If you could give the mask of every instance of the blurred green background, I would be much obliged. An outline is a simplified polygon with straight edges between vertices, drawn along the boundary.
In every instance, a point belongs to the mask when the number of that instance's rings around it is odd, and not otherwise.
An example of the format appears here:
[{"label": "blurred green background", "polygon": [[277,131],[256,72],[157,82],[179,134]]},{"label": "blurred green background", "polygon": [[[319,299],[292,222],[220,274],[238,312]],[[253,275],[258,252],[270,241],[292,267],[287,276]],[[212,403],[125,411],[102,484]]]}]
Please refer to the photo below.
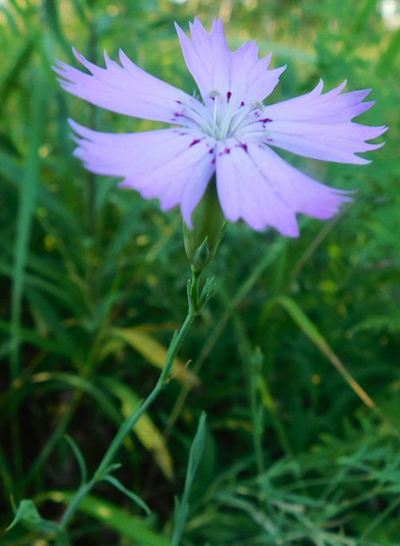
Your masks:
[{"label": "blurred green background", "polygon": [[150,517],[105,483],[81,505],[70,532],[73,545],[167,545],[172,526],[174,498],[183,488],[189,450],[202,409],[208,413],[206,448],[193,492],[183,546],[317,545],[400,545],[400,281],[399,92],[399,17],[395,1],[357,0],[125,0],[0,0],[0,264],[1,286],[0,319],[2,369],[0,376],[0,544],[47,546],[53,539],[21,524],[5,534],[19,500],[32,498],[43,517],[58,521],[69,493],[79,486],[79,467],[63,435],[67,432],[81,448],[90,471],[95,468],[121,422],[155,384],[170,338],[186,314],[185,284],[190,270],[183,248],[179,211],[163,214],[156,203],[116,189],[115,180],[89,175],[73,157],[67,117],[101,130],[115,132],[157,127],[154,123],[129,119],[95,108],[61,91],[51,68],[56,58],[73,63],[71,45],[101,65],[103,48],[113,57],[120,47],[141,67],[192,94],[195,86],[183,62],[173,24],[176,20],[185,29],[196,14],[208,28],[214,18],[222,16],[231,47],[256,37],[262,54],[272,51],[274,66],[289,65],[269,101],[274,102],[309,91],[322,76],[328,90],[347,77],[349,90],[372,88],[376,106],[357,121],[373,125],[389,124],[385,146],[369,156],[374,162],[367,166],[332,165],[285,155],[291,162],[319,180],[339,188],[358,190],[355,202],[329,223],[302,218],[300,239],[285,239],[275,232],[255,233],[243,225],[230,225],[210,272],[218,277],[217,292],[184,343],[174,379],[120,451],[118,478],[147,502],[153,511]]}]

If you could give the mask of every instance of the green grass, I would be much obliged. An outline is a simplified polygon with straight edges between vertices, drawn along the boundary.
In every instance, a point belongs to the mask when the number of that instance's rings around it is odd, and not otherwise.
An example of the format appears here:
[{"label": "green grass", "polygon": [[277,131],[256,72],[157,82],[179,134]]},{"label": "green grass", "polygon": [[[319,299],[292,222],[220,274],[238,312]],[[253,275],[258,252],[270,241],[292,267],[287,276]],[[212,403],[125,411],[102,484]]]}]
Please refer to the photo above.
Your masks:
[{"label": "green grass", "polygon": [[[285,239],[271,231],[256,233],[243,225],[230,225],[208,273],[217,277],[217,291],[181,347],[175,376],[117,455],[119,490],[106,481],[81,503],[70,528],[70,545],[165,545],[173,543],[185,546],[251,546],[283,544],[326,546],[398,546],[400,533],[400,369],[398,364],[400,324],[400,228],[398,71],[400,30],[386,27],[376,0],[245,1],[189,0],[181,5],[167,0],[107,1],[99,0],[8,0],[0,3],[0,281],[0,353],[3,363],[0,376],[0,544],[25,546],[54,544],[54,528],[85,471],[92,475],[123,420],[155,386],[173,331],[180,326],[187,312],[186,285],[191,270],[184,251],[178,210],[164,215],[156,203],[116,189],[115,180],[89,175],[73,157],[68,117],[105,131],[147,130],[158,125],[114,115],[66,95],[59,87],[51,67],[56,57],[72,63],[71,45],[100,64],[103,48],[113,57],[120,47],[144,69],[192,93],[194,85],[185,67],[172,21],[184,26],[197,14],[207,25],[221,13],[227,21],[228,40],[233,47],[256,37],[262,53],[274,52],[274,65],[289,65],[271,99],[276,101],[309,91],[322,76],[328,89],[348,78],[348,90],[371,88],[376,106],[358,121],[373,125],[389,124],[385,147],[371,154],[372,164],[365,166],[327,164],[286,155],[290,161],[321,181],[340,188],[359,190],[355,202],[329,223],[303,218],[299,240]],[[152,511],[150,515],[125,495],[124,487],[138,495]],[[200,438],[193,442],[203,410],[208,416],[199,428]],[[19,505],[19,522],[6,533]],[[199,465],[193,450],[203,451]],[[175,513],[174,498],[181,499]]]}]

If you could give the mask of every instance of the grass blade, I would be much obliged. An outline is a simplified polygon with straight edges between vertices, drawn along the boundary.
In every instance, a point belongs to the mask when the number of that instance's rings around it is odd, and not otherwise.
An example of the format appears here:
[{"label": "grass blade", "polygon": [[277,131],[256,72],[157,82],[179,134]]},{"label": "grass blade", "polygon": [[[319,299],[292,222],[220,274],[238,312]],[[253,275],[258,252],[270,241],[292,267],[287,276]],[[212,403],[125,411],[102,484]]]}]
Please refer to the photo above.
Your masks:
[{"label": "grass blade", "polygon": [[43,85],[38,77],[34,86],[33,102],[29,138],[29,148],[24,172],[21,185],[19,208],[17,216],[16,239],[14,250],[14,261],[12,295],[12,320],[11,345],[12,349],[11,364],[11,376],[14,380],[19,373],[18,362],[19,332],[21,312],[21,306],[29,244],[39,182],[39,174],[40,164],[39,149],[42,139],[44,124],[44,103],[42,91]]},{"label": "grass blade", "polygon": [[144,502],[140,497],[129,490],[116,478],[112,476],[106,476],[103,480],[108,482],[138,505],[149,515],[151,514],[151,510]]},{"label": "grass blade", "polygon": [[172,546],[179,546],[183,533],[189,510],[189,498],[192,485],[204,450],[206,413],[201,414],[197,431],[190,450],[189,461],[185,484],[182,499],[180,502],[176,499],[176,510],[174,532],[173,530]]},{"label": "grass blade", "polygon": [[[130,539],[143,546],[170,546],[170,541],[161,535],[150,529],[140,518],[133,516],[126,511],[109,502],[105,501],[98,497],[92,496],[87,496],[80,502],[78,511],[82,512],[93,517],[111,529],[119,533],[124,537]],[[69,503],[74,493],[55,491],[42,496],[56,502]]]},{"label": "grass blade", "polygon": [[307,336],[321,351],[328,359],[355,393],[363,402],[367,406],[375,412],[385,422],[392,427],[376,404],[354,378],[331,348],[317,328],[305,314],[295,301],[285,296],[279,296],[276,300],[289,314],[294,321]]},{"label": "grass blade", "polygon": [[83,455],[79,447],[76,443],[70,436],[66,434],[64,437],[74,454],[79,466],[81,475],[81,481],[82,483],[86,483],[87,479],[87,470],[85,460]]},{"label": "grass blade", "polygon": [[[32,108],[29,135],[29,145],[24,172],[21,183],[20,197],[16,228],[16,241],[14,249],[14,265],[13,269],[11,323],[10,354],[10,378],[12,382],[17,378],[20,372],[19,359],[19,353],[22,300],[28,251],[39,180],[40,159],[39,152],[44,126],[44,103],[43,87],[40,76],[34,81]],[[19,428],[16,416],[18,405],[18,400],[16,396],[11,399],[10,412],[13,450],[16,472],[19,477],[22,473],[22,466]]]}]

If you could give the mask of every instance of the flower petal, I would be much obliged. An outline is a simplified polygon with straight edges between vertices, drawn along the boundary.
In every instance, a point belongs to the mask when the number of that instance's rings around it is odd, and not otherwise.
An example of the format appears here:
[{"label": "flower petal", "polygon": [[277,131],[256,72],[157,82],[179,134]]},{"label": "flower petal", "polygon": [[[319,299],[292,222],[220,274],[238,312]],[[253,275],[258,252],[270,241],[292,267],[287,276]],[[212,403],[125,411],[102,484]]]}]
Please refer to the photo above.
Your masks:
[{"label": "flower petal", "polygon": [[206,31],[197,17],[192,25],[190,22],[190,27],[192,38],[191,42],[187,36],[180,27],[176,23],[175,25],[181,44],[182,50],[186,64],[197,84],[204,100],[205,101],[209,100],[209,92],[216,91],[224,95],[229,91],[230,61],[230,52],[225,37],[221,20],[215,21],[209,35]]},{"label": "flower petal", "polygon": [[278,83],[280,75],[285,71],[286,65],[275,69],[269,69],[269,67],[272,55],[270,54],[263,58],[259,59],[259,52],[255,41],[246,43],[236,51],[232,53],[231,70],[231,85],[233,98],[243,96],[245,102],[250,105],[255,103],[264,101],[272,92]]},{"label": "flower petal", "polygon": [[385,143],[375,144],[365,143],[365,141],[379,136],[387,130],[386,126],[376,127],[370,127],[351,122],[334,124],[278,121],[272,121],[268,126],[269,144],[309,158],[335,162],[357,164],[366,164],[371,162],[354,154],[379,149]]},{"label": "flower petal", "polygon": [[270,94],[278,82],[280,74],[284,71],[285,67],[269,70],[270,55],[262,59],[258,59],[258,49],[255,42],[247,43],[234,52],[230,51],[226,41],[222,21],[218,20],[214,22],[210,33],[207,32],[197,18],[190,26],[192,40],[190,40],[180,27],[176,24],[177,30],[186,64],[196,82],[206,104],[210,99],[210,94],[217,93],[238,107],[241,102],[252,104],[263,100]]},{"label": "flower petal", "polygon": [[106,68],[101,68],[90,62],[82,55],[74,50],[75,57],[91,74],[87,74],[60,61],[54,69],[61,77],[59,80],[61,85],[66,91],[91,103],[114,112],[140,118],[152,120],[170,122],[177,108],[177,104],[184,100],[194,101],[189,95],[149,74],[137,66],[120,50],[119,56],[121,65],[111,60],[105,52],[105,60]]},{"label": "flower petal", "polygon": [[332,189],[317,182],[288,164],[266,146],[256,144],[252,142],[242,143],[230,138],[225,144],[219,143],[217,159],[217,187],[222,209],[227,218],[233,222],[241,218],[255,230],[264,230],[269,224],[285,236],[297,237],[299,232],[295,213],[302,213],[320,219],[329,219],[337,213],[342,203],[351,201],[346,192]]},{"label": "flower petal", "polygon": [[351,122],[352,119],[373,106],[374,102],[362,103],[363,99],[369,94],[371,90],[366,90],[340,94],[344,87],[345,83],[325,94],[321,94],[323,85],[322,80],[313,91],[305,95],[266,107],[263,112],[263,119],[270,122],[264,125],[268,143],[303,156],[322,160],[345,163],[365,164],[370,162],[354,154],[370,151],[380,147],[384,144],[371,144],[364,142],[382,135],[388,128],[384,126],[376,127],[370,127]]},{"label": "flower petal", "polygon": [[191,214],[199,202],[215,169],[214,162],[214,141],[199,132],[170,129],[138,133],[121,134],[103,133],[91,130],[81,126],[74,122],[70,122],[73,129],[82,138],[77,138],[78,147],[74,154],[83,161],[86,168],[92,172],[104,175],[124,177],[119,187],[137,189],[146,199],[159,198],[163,210],[168,210],[179,204],[186,224],[191,228]]}]

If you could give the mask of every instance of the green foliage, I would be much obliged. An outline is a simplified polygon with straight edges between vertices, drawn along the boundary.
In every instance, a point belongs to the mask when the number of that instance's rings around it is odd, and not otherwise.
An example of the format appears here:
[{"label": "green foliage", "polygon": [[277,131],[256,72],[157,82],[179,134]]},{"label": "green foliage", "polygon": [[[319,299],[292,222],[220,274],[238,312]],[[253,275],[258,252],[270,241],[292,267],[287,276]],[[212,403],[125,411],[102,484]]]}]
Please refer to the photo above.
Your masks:
[{"label": "green foliage", "polygon": [[[182,4],[168,0],[56,0],[0,0],[0,279],[0,354],[4,363],[0,377],[0,543],[6,545],[170,545],[177,520],[181,546],[247,546],[285,544],[328,546],[395,546],[399,544],[400,490],[400,370],[398,365],[400,320],[400,227],[398,82],[400,33],[381,13],[381,1],[188,0]],[[328,90],[347,77],[349,90],[371,87],[376,106],[359,120],[369,125],[389,124],[385,147],[373,153],[370,166],[328,164],[284,155],[291,163],[332,186],[358,190],[355,202],[329,223],[302,218],[300,239],[286,240],[271,231],[256,234],[242,225],[229,225],[208,274],[216,277],[216,292],[183,345],[174,366],[175,377],[126,440],[106,478],[79,505],[67,538],[58,525],[76,489],[86,486],[123,421],[154,388],[173,332],[180,326],[187,310],[186,285],[191,269],[184,251],[179,211],[163,214],[156,203],[116,189],[116,180],[87,174],[73,156],[68,117],[104,131],[148,130],[159,125],[114,115],[64,94],[50,68],[56,57],[72,63],[71,44],[100,65],[103,48],[113,57],[120,47],[143,68],[192,94],[194,85],[186,70],[172,23],[176,19],[185,29],[195,14],[207,24],[222,14],[231,46],[256,38],[262,53],[273,52],[275,65],[289,65],[270,101],[281,100],[310,90],[322,76]],[[207,411],[207,429],[202,425],[190,450],[201,411]],[[173,497],[182,498],[176,520]]]},{"label": "green foliage", "polygon": [[189,504],[189,498],[199,465],[203,454],[205,441],[205,428],[206,416],[204,412],[200,418],[198,429],[190,450],[189,459],[184,488],[182,499],[175,498],[175,521],[172,539],[172,546],[179,546],[183,537],[186,521],[188,517],[190,505]]},{"label": "green foliage", "polygon": [[37,531],[38,533],[46,535],[54,535],[58,532],[58,527],[56,523],[43,519],[36,508],[33,501],[24,499],[21,502],[18,507],[13,520],[6,530],[8,531],[14,528],[17,524],[21,523],[28,527]]}]

